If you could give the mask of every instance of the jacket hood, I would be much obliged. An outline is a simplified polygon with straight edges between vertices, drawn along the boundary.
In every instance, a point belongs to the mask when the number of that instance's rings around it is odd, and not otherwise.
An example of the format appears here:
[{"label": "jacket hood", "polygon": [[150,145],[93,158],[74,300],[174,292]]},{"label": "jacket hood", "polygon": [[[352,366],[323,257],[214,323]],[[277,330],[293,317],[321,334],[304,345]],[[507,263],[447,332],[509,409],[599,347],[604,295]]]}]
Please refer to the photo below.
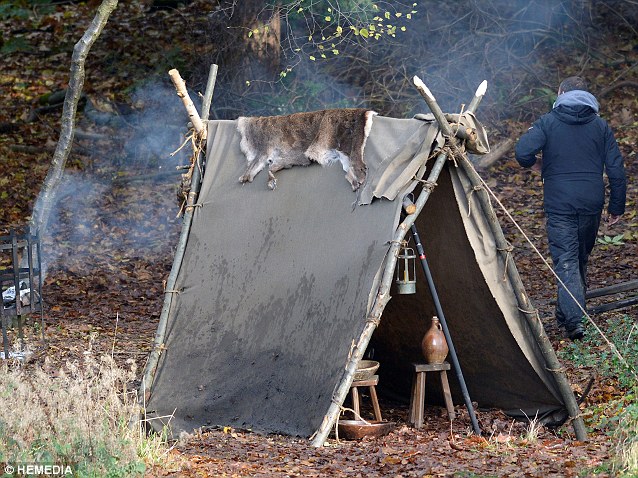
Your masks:
[{"label": "jacket hood", "polygon": [[587,123],[593,120],[597,116],[599,109],[599,104],[597,100],[591,93],[581,90],[572,90],[559,95],[553,106],[553,113],[556,114],[561,121],[571,124]]}]

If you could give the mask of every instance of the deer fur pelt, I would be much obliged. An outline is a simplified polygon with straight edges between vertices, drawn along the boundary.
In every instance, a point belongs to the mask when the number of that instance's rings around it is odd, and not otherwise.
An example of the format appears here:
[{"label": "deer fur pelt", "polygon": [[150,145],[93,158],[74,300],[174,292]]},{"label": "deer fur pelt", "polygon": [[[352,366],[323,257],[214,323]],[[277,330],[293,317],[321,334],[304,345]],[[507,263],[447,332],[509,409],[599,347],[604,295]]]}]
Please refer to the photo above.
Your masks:
[{"label": "deer fur pelt", "polygon": [[243,183],[251,182],[258,173],[268,165],[269,186],[271,190],[276,188],[275,172],[298,165],[303,166],[316,162],[324,166],[337,161],[341,162],[347,180],[355,191],[365,182],[367,170],[364,160],[364,147],[372,126],[372,117],[377,114],[370,110],[351,108],[353,109],[333,109],[279,116],[265,117],[239,117],[238,128],[241,138],[240,147],[248,162],[247,170],[238,180]]}]

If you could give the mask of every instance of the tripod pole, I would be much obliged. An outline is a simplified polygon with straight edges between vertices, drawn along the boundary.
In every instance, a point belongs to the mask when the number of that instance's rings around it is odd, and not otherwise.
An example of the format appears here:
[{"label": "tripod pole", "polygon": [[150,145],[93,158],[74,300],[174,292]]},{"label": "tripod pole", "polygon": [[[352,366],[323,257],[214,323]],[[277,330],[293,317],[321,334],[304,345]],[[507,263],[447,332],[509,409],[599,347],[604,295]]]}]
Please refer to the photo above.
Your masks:
[{"label": "tripod pole", "polygon": [[477,421],[471,401],[455,350],[434,283],[420,239],[414,222],[411,226],[411,231],[423,268],[440,322],[449,348],[449,352],[454,369],[457,375],[465,404],[468,411],[474,432],[480,436],[481,431]]}]

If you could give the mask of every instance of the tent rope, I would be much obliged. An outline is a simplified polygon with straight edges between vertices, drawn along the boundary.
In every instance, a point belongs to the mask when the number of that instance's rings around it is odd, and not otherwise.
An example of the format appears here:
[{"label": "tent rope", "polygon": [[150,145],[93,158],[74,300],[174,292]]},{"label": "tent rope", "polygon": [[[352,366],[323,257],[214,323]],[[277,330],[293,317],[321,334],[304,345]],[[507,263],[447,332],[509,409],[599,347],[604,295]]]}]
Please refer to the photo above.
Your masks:
[{"label": "tent rope", "polygon": [[638,374],[618,350],[616,346],[607,337],[567,287],[554,270],[522,228],[492,190],[490,188],[480,175],[477,175],[486,190],[494,199],[498,205],[510,221],[518,230],[522,235],[525,240],[531,247],[535,254],[539,256],[542,262],[565,290],[587,319],[592,325],[596,331],[604,340],[613,354],[617,356],[619,360],[623,363],[629,372],[638,380]]},{"label": "tent rope", "polygon": [[457,156],[462,158],[464,154],[464,151],[460,149],[456,143],[455,139],[443,134],[444,140],[445,138],[445,143],[440,152],[447,155],[448,160],[453,162],[456,168],[458,168]]},{"label": "tent rope", "polygon": [[579,413],[575,416],[571,417],[571,416],[566,420],[565,425],[568,425],[576,419],[584,417],[583,412]]},{"label": "tent rope", "polygon": [[512,254],[514,250],[514,248],[512,244],[507,241],[506,240],[507,244],[506,247],[502,247],[502,248],[497,247],[497,251],[501,252],[506,254],[504,267],[503,282],[505,282],[507,278],[507,270],[509,263],[510,259],[512,258]]},{"label": "tent rope", "polygon": [[472,196],[474,192],[477,192],[485,189],[480,185],[474,185],[472,189],[468,194],[467,196],[468,202],[468,211],[467,215],[468,219],[471,215],[472,209]]},{"label": "tent rope", "polygon": [[534,308],[535,309],[528,310],[524,309],[519,306],[518,309],[520,311],[524,313],[529,315],[533,315],[536,314],[537,318],[541,319],[540,318],[538,315],[538,309]]},{"label": "tent rope", "polygon": [[422,185],[422,189],[424,189],[431,193],[438,184],[436,182],[420,179],[419,179],[415,177],[414,180],[421,183]]},{"label": "tent rope", "polygon": [[565,373],[566,371],[567,370],[563,367],[556,368],[554,369],[547,367],[545,367],[547,371],[554,373]]}]

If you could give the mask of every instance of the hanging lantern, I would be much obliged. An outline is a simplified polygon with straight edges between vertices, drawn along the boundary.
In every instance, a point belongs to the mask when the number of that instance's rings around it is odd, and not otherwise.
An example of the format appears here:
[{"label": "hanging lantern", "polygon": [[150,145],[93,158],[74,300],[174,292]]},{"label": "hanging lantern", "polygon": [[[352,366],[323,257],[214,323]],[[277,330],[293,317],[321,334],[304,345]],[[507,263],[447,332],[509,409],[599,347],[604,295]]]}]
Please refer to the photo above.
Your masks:
[{"label": "hanging lantern", "polygon": [[397,265],[395,282],[397,286],[399,294],[412,294],[416,293],[416,255],[413,249],[405,246],[397,257]]}]

